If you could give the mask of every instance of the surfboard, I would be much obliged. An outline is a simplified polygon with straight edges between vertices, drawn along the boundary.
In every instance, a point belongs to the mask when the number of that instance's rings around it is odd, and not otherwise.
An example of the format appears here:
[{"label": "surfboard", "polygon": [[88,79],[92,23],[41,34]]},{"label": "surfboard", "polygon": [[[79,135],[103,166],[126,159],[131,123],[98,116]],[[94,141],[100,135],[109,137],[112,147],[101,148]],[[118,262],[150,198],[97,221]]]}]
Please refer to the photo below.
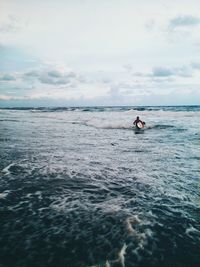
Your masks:
[{"label": "surfboard", "polygon": [[144,128],[144,124],[142,122],[138,122],[136,125],[137,128],[140,129]]}]

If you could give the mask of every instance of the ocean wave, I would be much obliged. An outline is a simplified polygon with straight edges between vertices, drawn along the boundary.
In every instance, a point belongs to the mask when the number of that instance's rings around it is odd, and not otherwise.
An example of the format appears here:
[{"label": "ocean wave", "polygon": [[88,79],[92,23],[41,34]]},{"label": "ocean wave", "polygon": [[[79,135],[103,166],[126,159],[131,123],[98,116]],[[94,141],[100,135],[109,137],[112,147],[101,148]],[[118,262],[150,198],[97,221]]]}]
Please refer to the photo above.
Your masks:
[{"label": "ocean wave", "polygon": [[19,122],[21,120],[9,119],[0,119],[0,123],[1,121],[10,122]]},{"label": "ocean wave", "polygon": [[[114,121],[112,122],[108,120],[109,121],[98,119],[94,119],[84,122],[72,122],[75,124],[81,124],[99,129],[115,129],[130,130],[134,130],[136,129],[134,125],[133,126],[130,122]],[[186,129],[178,129],[175,125],[163,124],[149,124],[151,125],[147,125],[141,130],[159,129],[157,130],[173,129],[177,128],[177,130],[182,131],[182,130],[184,131]]]},{"label": "ocean wave", "polygon": [[81,107],[77,106],[71,107],[20,107],[0,108],[0,110],[21,110],[35,112],[55,112],[70,111],[91,112],[108,112],[112,111],[117,112],[122,111],[120,112],[129,111],[140,111],[138,112],[147,111],[155,111],[162,112],[167,111],[182,112],[180,111],[187,112],[192,112],[200,111],[200,106],[198,105],[193,105],[189,106],[190,105],[186,106],[95,106]]},{"label": "ocean wave", "polygon": [[148,126],[145,128],[150,129],[168,129],[175,128],[175,126],[173,125],[157,124],[149,126]]},{"label": "ocean wave", "polygon": [[115,121],[117,122],[102,121],[97,119],[93,119],[93,120],[88,121],[84,123],[84,125],[92,127],[99,129],[132,129],[132,125],[131,125],[128,123],[119,122]]}]

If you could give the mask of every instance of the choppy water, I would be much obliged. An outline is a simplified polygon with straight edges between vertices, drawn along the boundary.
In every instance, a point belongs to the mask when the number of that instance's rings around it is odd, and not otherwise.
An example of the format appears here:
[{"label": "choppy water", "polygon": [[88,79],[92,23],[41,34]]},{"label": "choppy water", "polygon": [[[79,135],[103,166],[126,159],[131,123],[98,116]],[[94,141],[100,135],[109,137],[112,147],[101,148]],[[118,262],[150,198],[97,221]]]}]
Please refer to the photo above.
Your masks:
[{"label": "choppy water", "polygon": [[[174,267],[195,267],[200,266],[200,125],[200,106],[188,107],[144,107],[136,108],[124,107],[110,108],[96,107],[91,108],[17,109],[0,109],[0,266],[31,267],[49,266],[62,267],[120,267],[152,267]],[[138,114],[146,123],[146,129],[138,134],[132,128],[132,122]]]}]

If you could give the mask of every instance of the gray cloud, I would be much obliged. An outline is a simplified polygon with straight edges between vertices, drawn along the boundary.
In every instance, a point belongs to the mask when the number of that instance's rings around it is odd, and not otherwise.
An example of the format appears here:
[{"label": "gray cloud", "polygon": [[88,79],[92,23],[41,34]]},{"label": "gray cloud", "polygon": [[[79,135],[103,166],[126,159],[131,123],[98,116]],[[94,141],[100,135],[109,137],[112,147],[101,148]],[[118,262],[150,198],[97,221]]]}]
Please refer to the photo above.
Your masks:
[{"label": "gray cloud", "polygon": [[168,77],[174,75],[174,71],[168,68],[164,67],[157,67],[153,69],[152,74],[153,77]]},{"label": "gray cloud", "polygon": [[31,78],[36,77],[38,78],[40,76],[38,71],[30,71],[24,74],[25,79],[26,77],[30,78],[29,77]]},{"label": "gray cloud", "polygon": [[41,70],[31,71],[24,74],[24,78],[27,79],[37,80],[38,81],[44,84],[55,85],[65,85],[69,84],[77,79],[78,79],[78,75],[74,72],[70,71],[61,72],[61,71],[54,69],[50,69],[52,70]]},{"label": "gray cloud", "polygon": [[9,74],[4,74],[0,76],[0,81],[15,81],[16,79],[13,75]]},{"label": "gray cloud", "polygon": [[[191,77],[193,72],[194,67],[191,67],[190,65],[188,66],[184,66],[172,68],[166,67],[161,67],[163,66],[158,67],[154,67],[151,72],[147,73],[143,73],[139,72],[134,73],[134,76],[141,77],[147,77],[152,78],[163,79],[175,77],[177,76],[182,77]],[[169,82],[172,79],[168,79]],[[197,64],[196,67],[197,69]]]},{"label": "gray cloud", "polygon": [[60,72],[56,70],[51,70],[53,71],[50,71],[47,73],[49,77],[57,78],[61,78],[63,76]]},{"label": "gray cloud", "polygon": [[191,77],[192,75],[192,71],[189,65],[188,67],[186,66],[182,66],[180,67],[172,68],[168,68],[162,67],[154,68],[153,71],[152,76],[155,77],[165,77],[176,76],[187,77]]},{"label": "gray cloud", "polygon": [[178,16],[170,20],[169,25],[169,27],[173,29],[179,27],[186,27],[195,26],[200,24],[200,18],[189,15],[181,15],[183,16]]},{"label": "gray cloud", "polygon": [[193,63],[191,64],[193,69],[198,70],[200,70],[200,63]]},{"label": "gray cloud", "polygon": [[70,82],[70,80],[69,79],[65,77],[66,78],[57,79],[53,78],[46,76],[48,77],[40,77],[39,79],[41,83],[47,84],[58,85],[62,85],[69,84]]}]

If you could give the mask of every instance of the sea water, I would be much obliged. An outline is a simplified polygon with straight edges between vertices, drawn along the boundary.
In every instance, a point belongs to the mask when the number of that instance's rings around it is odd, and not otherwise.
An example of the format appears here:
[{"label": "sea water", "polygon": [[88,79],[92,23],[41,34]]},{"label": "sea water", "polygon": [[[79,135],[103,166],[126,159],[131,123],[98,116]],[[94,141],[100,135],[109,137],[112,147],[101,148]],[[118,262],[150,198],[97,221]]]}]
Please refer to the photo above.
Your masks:
[{"label": "sea water", "polygon": [[[168,267],[195,267],[200,266],[200,127],[200,106],[180,106],[178,107],[112,107],[1,109],[0,114],[0,267],[55,267],[135,267]],[[146,123],[144,131],[134,131],[132,124],[137,115]]]}]

